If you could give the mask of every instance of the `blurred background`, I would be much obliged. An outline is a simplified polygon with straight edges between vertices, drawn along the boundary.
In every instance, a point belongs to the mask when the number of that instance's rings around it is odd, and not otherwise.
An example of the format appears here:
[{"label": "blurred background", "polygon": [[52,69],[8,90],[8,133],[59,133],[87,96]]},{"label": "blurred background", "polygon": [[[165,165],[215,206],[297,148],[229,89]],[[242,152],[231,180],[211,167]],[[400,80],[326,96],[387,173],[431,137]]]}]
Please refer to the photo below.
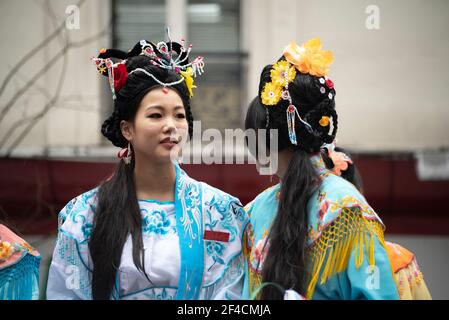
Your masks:
[{"label": "blurred background", "polygon": [[[319,35],[325,50],[333,50],[335,59],[329,75],[336,85],[339,120],[338,145],[349,151],[362,175],[365,196],[387,226],[386,240],[397,242],[415,253],[433,298],[449,300],[449,205],[449,103],[446,78],[449,73],[449,2],[445,0],[371,0],[217,0],[211,1],[189,0],[0,0],[0,41],[2,48],[0,64],[0,215],[42,253],[41,289],[44,293],[47,272],[55,241],[58,211],[73,197],[96,186],[111,173],[117,161],[117,150],[100,133],[101,123],[112,111],[112,100],[106,79],[98,74],[90,58],[97,55],[100,49],[114,47],[128,51],[140,38],[155,42],[165,40],[165,26],[170,26],[172,39],[178,41],[182,38],[193,44],[193,56],[203,55],[206,62],[205,75],[196,79],[197,86],[192,103],[195,120],[201,120],[202,128],[231,129],[242,128],[247,105],[257,93],[259,76],[263,67],[279,58],[285,45],[294,40],[299,44]],[[253,164],[192,164],[183,166],[190,175],[237,196],[245,204],[274,182],[268,176],[259,176]],[[243,145],[238,144],[229,152],[231,157],[242,151]]]}]

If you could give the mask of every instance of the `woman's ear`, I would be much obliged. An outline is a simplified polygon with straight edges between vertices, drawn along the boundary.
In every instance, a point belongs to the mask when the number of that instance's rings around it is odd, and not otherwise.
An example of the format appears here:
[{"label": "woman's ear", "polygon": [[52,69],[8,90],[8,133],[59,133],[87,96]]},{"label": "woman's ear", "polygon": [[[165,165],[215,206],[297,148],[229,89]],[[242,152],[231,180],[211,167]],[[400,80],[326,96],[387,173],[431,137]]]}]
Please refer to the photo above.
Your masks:
[{"label": "woman's ear", "polygon": [[130,142],[131,140],[132,142],[133,134],[133,129],[131,123],[125,120],[122,120],[120,123],[120,129],[122,134],[124,138]]}]

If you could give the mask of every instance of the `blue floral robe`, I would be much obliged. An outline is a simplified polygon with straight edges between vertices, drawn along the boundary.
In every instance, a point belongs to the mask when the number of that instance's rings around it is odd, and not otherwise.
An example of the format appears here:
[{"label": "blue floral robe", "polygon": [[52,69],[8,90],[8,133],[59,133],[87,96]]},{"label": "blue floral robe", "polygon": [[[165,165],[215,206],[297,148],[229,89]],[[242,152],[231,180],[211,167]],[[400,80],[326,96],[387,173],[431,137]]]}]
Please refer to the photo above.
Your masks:
[{"label": "blue floral robe", "polygon": [[[238,199],[206,184],[191,178],[176,164],[176,189],[174,202],[164,202],[149,200],[139,200],[142,222],[143,241],[145,253],[145,269],[152,283],[135,267],[132,257],[132,242],[129,236],[124,247],[112,299],[240,299],[242,290],[244,275],[244,258],[242,252],[242,241],[243,231],[247,223],[247,217]],[[47,290],[47,299],[92,299],[91,285],[92,263],[87,244],[92,231],[93,218],[97,201],[97,189],[93,189],[71,200],[60,213],[61,223],[50,269]],[[211,236],[209,235],[226,235],[229,239]]]}]

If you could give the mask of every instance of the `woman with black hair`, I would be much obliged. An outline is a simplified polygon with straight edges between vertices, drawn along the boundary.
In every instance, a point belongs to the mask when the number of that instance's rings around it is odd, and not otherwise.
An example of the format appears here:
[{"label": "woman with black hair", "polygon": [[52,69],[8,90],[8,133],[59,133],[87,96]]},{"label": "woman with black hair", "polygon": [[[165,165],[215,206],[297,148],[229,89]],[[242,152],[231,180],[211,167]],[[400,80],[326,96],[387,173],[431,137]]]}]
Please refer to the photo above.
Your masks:
[{"label": "woman with black hair", "polygon": [[[401,300],[428,300],[432,299],[431,295],[428,289],[414,253],[396,243],[385,241],[386,249],[394,276],[394,278]],[[323,148],[322,156],[326,166],[334,174],[339,176],[352,183],[363,195],[363,182],[360,174],[350,154],[344,149],[333,144]]]},{"label": "woman with black hair", "polygon": [[[258,98],[253,101],[248,110],[245,123],[246,129],[258,130],[263,129],[277,130],[278,139],[274,145],[268,137],[266,145],[271,156],[278,156],[278,165],[275,173],[280,179],[280,183],[264,191],[245,207],[251,218],[245,236],[245,251],[247,258],[247,269],[243,296],[247,298],[275,299],[304,297],[308,299],[399,299],[383,238],[384,227],[381,220],[354,186],[326,168],[321,153],[321,148],[334,141],[338,123],[335,108],[335,91],[333,82],[327,77],[329,67],[333,60],[332,52],[322,50],[320,41],[317,37],[300,46],[293,42],[286,47],[281,58],[273,65],[266,66],[261,75]],[[258,150],[251,146],[249,150]]]},{"label": "woman with black hair", "polygon": [[244,211],[238,199],[208,185],[190,178],[179,166],[177,162],[185,138],[192,135],[193,119],[190,107],[194,74],[202,72],[203,60],[199,57],[189,64],[188,57],[191,48],[172,41],[154,44],[142,39],[129,53],[114,49],[102,50],[94,60],[100,73],[108,77],[115,102],[113,114],[103,123],[102,132],[116,147],[124,148],[118,153],[121,159],[113,176],[96,188],[73,199],[60,213],[60,227],[48,279],[47,298],[52,299],[231,299],[240,298],[244,273],[241,240],[246,220]]}]

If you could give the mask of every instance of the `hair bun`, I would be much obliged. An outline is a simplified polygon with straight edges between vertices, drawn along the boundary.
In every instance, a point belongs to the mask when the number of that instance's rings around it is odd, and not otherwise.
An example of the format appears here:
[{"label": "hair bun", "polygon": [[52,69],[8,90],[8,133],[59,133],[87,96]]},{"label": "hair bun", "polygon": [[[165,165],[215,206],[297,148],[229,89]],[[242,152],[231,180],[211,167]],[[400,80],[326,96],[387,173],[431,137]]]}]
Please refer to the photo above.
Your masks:
[{"label": "hair bun", "polygon": [[105,120],[102,125],[101,130],[102,134],[110,141],[111,141],[114,146],[118,147],[123,148],[127,145],[127,141],[126,140],[121,133],[120,128],[120,118],[118,112],[118,110],[114,110],[110,117]]}]

